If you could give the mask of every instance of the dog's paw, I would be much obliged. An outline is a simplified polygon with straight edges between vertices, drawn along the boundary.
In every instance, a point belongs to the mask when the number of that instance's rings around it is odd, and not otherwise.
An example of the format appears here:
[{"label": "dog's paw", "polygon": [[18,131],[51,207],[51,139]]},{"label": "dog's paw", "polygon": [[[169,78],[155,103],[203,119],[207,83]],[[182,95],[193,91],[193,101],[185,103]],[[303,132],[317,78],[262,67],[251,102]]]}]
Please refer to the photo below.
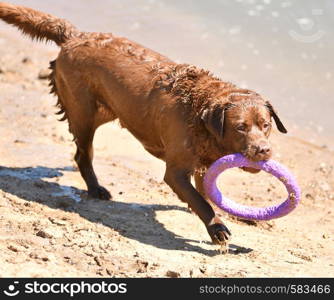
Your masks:
[{"label": "dog's paw", "polygon": [[109,191],[103,187],[101,186],[97,186],[99,187],[95,187],[88,190],[88,193],[89,197],[96,198],[102,200],[111,200],[112,198],[112,197]]},{"label": "dog's paw", "polygon": [[207,230],[210,236],[213,243],[214,244],[220,245],[224,244],[230,239],[231,233],[227,227],[222,223],[220,222],[218,222],[207,226]]}]

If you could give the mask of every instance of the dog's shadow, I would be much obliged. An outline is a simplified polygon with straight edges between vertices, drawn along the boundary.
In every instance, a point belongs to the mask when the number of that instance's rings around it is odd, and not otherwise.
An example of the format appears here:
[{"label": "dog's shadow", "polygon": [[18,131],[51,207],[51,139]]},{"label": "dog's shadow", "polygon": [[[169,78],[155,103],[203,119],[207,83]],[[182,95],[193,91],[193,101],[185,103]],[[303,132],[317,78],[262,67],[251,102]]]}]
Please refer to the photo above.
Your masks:
[{"label": "dog's shadow", "polygon": [[[26,200],[37,202],[50,207],[75,212],[91,222],[101,223],[113,229],[123,236],[150,245],[163,249],[175,250],[192,251],[198,252],[208,256],[214,256],[219,254],[219,250],[213,250],[202,248],[199,241],[184,238],[175,234],[164,227],[165,226],[156,219],[156,211],[176,210],[188,212],[185,208],[179,206],[163,205],[156,204],[150,205],[145,204],[113,201],[104,201],[92,199],[87,199],[87,195],[86,191],[52,182],[45,179],[64,176],[62,171],[74,171],[72,167],[58,168],[37,167],[19,168],[9,168],[0,166],[0,189],[5,192],[12,194]],[[253,250],[235,245],[230,244],[228,250],[230,254],[234,254],[247,253]],[[142,228],[145,226],[150,229],[144,235]]]}]

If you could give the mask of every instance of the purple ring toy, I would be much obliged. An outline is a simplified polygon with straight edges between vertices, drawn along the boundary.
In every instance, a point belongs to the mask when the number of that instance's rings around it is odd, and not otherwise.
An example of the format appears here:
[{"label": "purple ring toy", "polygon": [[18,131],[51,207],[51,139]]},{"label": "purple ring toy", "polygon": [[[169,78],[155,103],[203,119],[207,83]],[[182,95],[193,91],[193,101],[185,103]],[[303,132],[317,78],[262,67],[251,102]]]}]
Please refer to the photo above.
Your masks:
[{"label": "purple ring toy", "polygon": [[[293,210],[298,204],[301,198],[301,192],[296,180],[293,176],[284,166],[273,160],[254,162],[250,161],[241,154],[237,153],[222,157],[212,164],[208,170],[204,178],[204,189],[207,196],[223,210],[235,216],[252,220],[268,220],[285,216]],[[289,195],[287,199],[280,204],[272,206],[259,208],[252,207],[238,204],[224,196],[221,193],[218,189],[216,183],[217,178],[224,170],[235,167],[249,167],[257,169],[261,169],[271,174],[279,179],[285,186]]]}]

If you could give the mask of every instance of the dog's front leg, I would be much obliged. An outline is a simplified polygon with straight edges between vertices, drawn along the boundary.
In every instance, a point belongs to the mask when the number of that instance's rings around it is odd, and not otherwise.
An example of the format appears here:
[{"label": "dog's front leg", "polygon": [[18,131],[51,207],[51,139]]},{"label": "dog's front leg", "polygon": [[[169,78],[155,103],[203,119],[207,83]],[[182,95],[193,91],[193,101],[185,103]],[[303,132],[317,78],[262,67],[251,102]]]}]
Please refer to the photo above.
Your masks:
[{"label": "dog's front leg", "polygon": [[215,214],[214,210],[211,206],[191,184],[189,172],[186,170],[181,169],[167,166],[167,167],[164,179],[165,181],[172,189],[178,196],[181,200],[187,203],[194,212],[198,215],[205,225],[210,236],[214,244],[221,244],[228,240],[231,234],[229,230]]}]

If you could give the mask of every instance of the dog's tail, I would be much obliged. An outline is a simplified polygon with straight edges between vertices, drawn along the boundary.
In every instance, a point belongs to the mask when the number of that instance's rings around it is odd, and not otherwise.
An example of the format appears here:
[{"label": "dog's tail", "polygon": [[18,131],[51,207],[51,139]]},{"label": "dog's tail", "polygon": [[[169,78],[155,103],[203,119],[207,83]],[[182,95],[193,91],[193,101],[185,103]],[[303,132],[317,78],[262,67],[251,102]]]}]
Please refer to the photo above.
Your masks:
[{"label": "dog's tail", "polygon": [[55,42],[59,47],[73,36],[78,33],[78,30],[71,24],[65,20],[57,18],[51,15],[34,10],[26,7],[13,5],[11,4],[0,2],[0,19],[19,28],[23,33],[29,35],[32,39],[41,40],[51,40]]}]

